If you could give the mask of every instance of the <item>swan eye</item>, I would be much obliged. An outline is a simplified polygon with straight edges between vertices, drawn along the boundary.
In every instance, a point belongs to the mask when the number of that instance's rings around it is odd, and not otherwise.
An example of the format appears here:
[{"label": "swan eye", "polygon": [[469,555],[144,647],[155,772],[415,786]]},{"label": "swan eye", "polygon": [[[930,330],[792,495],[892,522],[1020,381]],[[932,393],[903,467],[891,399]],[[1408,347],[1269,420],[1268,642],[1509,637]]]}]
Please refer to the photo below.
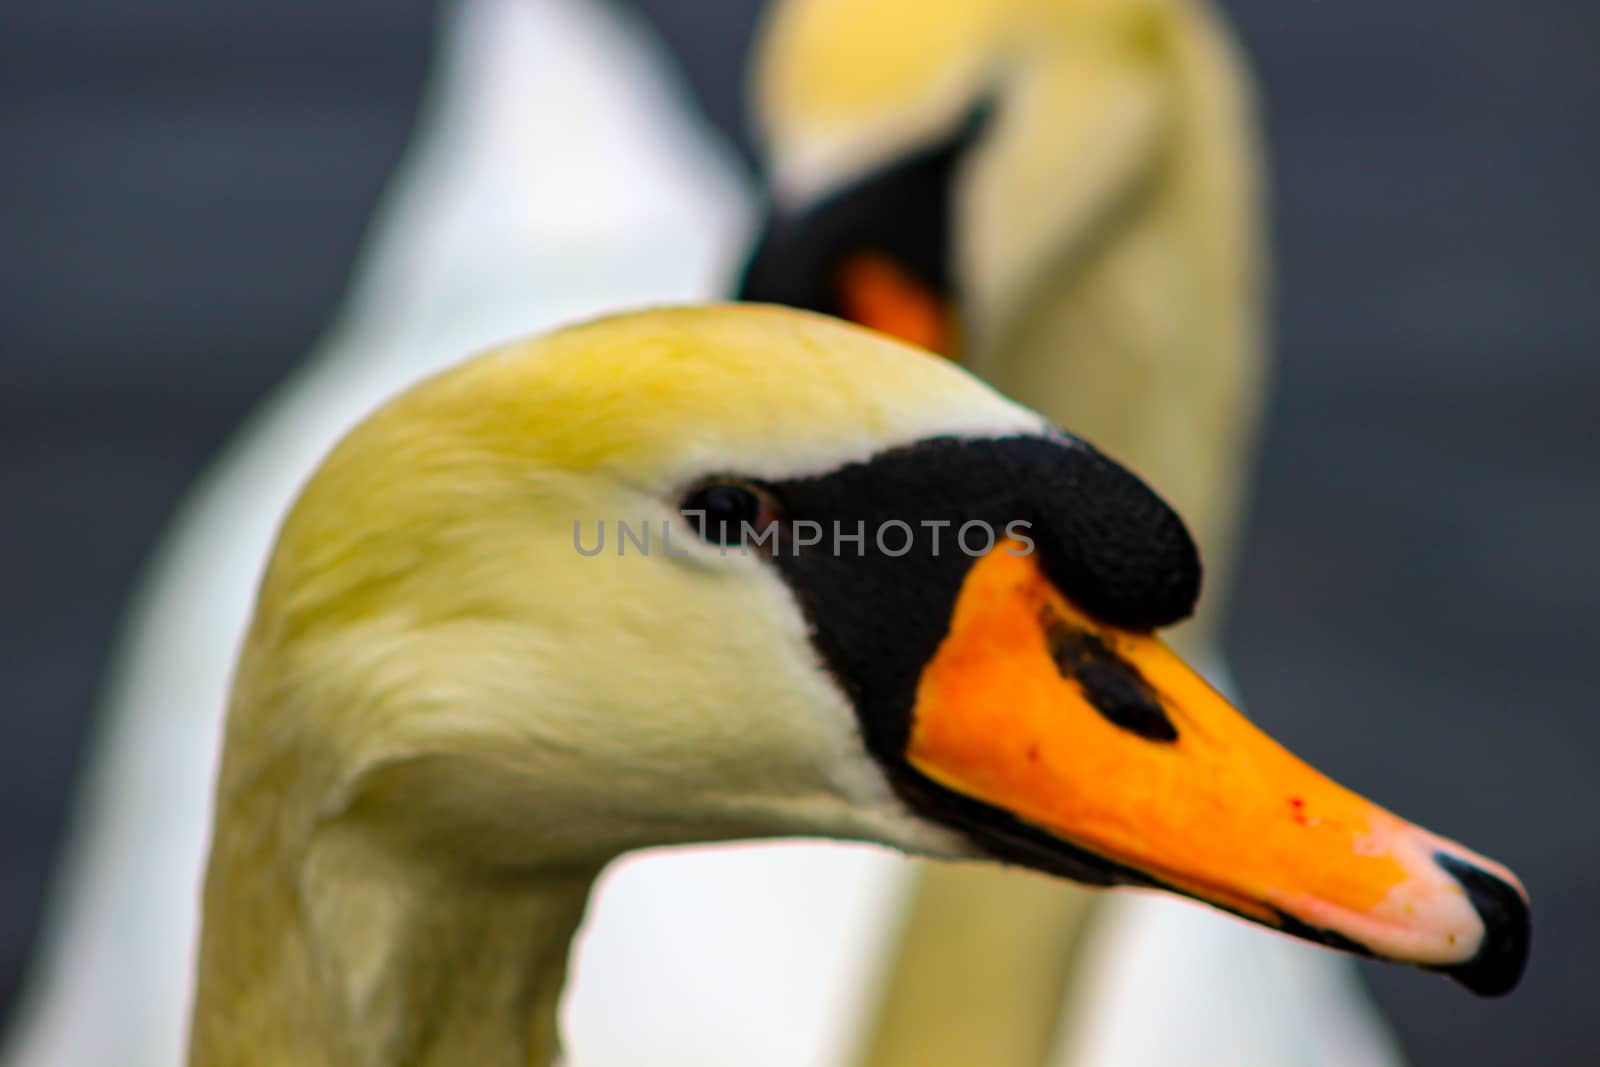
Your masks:
[{"label": "swan eye", "polygon": [[776,520],[776,511],[767,493],[755,487],[735,482],[714,482],[691,490],[681,503],[681,513],[698,536],[708,543],[721,546],[737,545],[758,537]]}]

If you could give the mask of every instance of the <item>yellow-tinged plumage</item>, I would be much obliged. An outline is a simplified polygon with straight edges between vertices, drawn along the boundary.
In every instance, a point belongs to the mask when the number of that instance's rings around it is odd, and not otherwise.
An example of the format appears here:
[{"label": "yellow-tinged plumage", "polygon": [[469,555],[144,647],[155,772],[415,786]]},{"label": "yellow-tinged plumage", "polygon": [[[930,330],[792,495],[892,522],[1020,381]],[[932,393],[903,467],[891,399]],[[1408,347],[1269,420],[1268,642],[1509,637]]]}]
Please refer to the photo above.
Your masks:
[{"label": "yellow-tinged plumage", "polygon": [[[592,879],[619,852],[642,844],[805,832],[901,841],[905,846],[950,851],[942,834],[910,824],[875,773],[866,771],[839,695],[812,667],[804,623],[755,559],[717,560],[718,566],[644,565],[608,551],[586,559],[597,523],[661,524],[675,512],[668,501],[684,480],[735,465],[745,475],[820,472],[930,434],[1037,432],[1039,420],[948,365],[804,312],[759,308],[674,309],[606,319],[476,358],[405,393],[353,430],[330,455],[285,520],[238,666],[217,796],[191,1060],[195,1066],[403,1062],[499,1063],[517,1034],[494,1033],[497,994],[515,1027],[532,1020],[532,1042],[513,1062],[544,1062],[555,1050],[552,1014],[572,928]],[[741,717],[723,715],[729,687],[740,692]],[[615,817],[596,821],[597,792]],[[673,640],[662,640],[661,615],[670,613]],[[676,706],[653,707],[651,694],[673,696]],[[704,707],[682,703],[685,694],[702,693]]]},{"label": "yellow-tinged plumage", "polygon": [[859,4],[844,0],[776,3],[763,28],[757,62],[756,103],[765,140],[780,147],[773,160],[779,191],[786,196],[806,196],[866,163],[888,159],[954,122],[980,89],[987,57],[1007,15],[993,0],[952,0],[935,10],[914,0]]},{"label": "yellow-tinged plumage", "polygon": [[[428,554],[468,549],[493,556],[508,529],[515,540],[529,517],[548,517],[541,503],[590,504],[609,519],[634,517],[628,495],[593,502],[570,499],[595,484],[587,475],[621,477],[636,495],[658,491],[716,457],[737,456],[744,474],[831,467],[849,456],[864,457],[893,440],[913,440],[934,428],[955,433],[1038,421],[988,390],[976,391],[969,376],[935,363],[909,374],[903,353],[865,333],[808,313],[754,306],[731,315],[724,309],[677,309],[605,319],[506,349],[451,370],[386,406],[337,447],[284,525],[278,557],[296,561],[294,604],[274,603],[276,563],[262,592],[271,613],[337,625],[366,608],[367,592],[416,578],[416,562]],[[471,501],[469,526],[452,500]]]}]

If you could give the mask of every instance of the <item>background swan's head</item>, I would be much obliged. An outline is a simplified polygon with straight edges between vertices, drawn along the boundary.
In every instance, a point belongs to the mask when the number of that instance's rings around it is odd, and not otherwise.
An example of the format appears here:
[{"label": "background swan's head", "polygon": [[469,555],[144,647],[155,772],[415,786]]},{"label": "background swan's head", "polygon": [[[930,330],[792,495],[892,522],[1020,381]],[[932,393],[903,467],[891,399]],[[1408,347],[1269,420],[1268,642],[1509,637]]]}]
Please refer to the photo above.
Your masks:
[{"label": "background swan's head", "polygon": [[661,310],[603,320],[482,356],[399,397],[349,434],[308,485],[281,532],[240,667],[228,730],[219,811],[292,852],[329,826],[426,864],[511,878],[537,869],[592,868],[630,847],[743,836],[809,834],[865,839],[915,851],[1010,860],[1085,881],[1169,887],[1303,937],[1456,971],[1473,986],[1498,992],[1514,981],[1526,949],[1526,906],[1509,872],[1345,792],[1270,743],[1166,650],[1151,632],[1188,614],[1199,591],[1199,560],[1179,518],[1130,474],[942,360],[830,320],[762,307]]},{"label": "background swan's head", "polygon": [[[1129,237],[1129,220],[1144,217],[1149,225],[1118,274],[1138,273],[1148,293],[1161,290],[1164,269],[1184,275],[1187,255],[1203,258],[1214,278],[1183,277],[1182,286],[1203,288],[1248,278],[1255,182],[1247,89],[1232,47],[1204,4],[1186,0],[998,0],[782,0],[764,23],[754,68],[754,116],[766,157],[772,205],[765,235],[744,277],[745,296],[820,310],[884,330],[938,351],[984,359],[1011,334],[1042,288]],[[1127,279],[1113,275],[1100,286],[1114,289]]]}]

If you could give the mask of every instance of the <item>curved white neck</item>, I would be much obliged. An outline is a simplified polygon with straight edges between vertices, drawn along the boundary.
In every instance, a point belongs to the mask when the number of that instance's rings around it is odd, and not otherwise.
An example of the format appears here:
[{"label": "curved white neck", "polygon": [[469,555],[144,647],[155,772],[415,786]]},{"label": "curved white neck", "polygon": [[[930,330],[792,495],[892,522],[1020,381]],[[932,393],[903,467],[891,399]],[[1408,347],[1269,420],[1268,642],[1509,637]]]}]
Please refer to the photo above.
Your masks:
[{"label": "curved white neck", "polygon": [[350,830],[323,833],[297,869],[268,860],[264,871],[233,836],[220,832],[206,891],[199,987],[189,1059],[190,1067],[422,1067],[468,1064],[478,1067],[546,1067],[559,1053],[557,1009],[572,944],[597,870],[467,876],[415,861]]}]

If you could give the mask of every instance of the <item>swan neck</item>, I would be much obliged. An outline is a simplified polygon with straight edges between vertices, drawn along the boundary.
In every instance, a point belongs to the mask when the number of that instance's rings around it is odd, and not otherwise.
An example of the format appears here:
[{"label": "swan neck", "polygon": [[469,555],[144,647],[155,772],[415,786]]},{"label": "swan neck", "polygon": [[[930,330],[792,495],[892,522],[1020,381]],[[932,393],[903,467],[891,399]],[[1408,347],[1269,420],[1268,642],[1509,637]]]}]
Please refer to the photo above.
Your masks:
[{"label": "swan neck", "polygon": [[545,1067],[556,1062],[560,1052],[557,1011],[572,945],[597,870],[476,875],[402,857],[336,828],[320,836],[299,866],[231,864],[242,856],[219,834],[208,879],[189,1067],[439,1067],[469,1063],[479,1067]]}]

